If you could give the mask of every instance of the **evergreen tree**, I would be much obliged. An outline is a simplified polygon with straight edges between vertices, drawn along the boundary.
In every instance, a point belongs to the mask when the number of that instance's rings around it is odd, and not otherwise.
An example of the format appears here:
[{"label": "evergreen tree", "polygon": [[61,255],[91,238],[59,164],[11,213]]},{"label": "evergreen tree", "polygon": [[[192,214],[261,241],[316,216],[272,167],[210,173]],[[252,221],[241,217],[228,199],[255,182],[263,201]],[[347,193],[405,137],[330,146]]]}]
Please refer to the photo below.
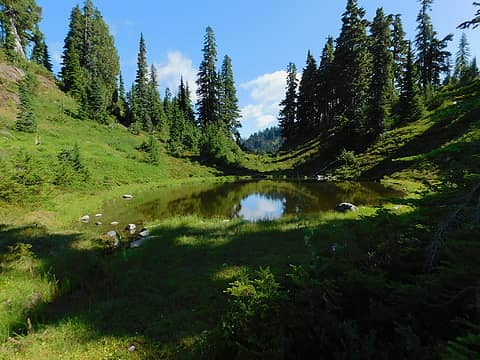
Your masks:
[{"label": "evergreen tree", "polygon": [[181,78],[178,93],[178,101],[180,110],[182,111],[186,120],[195,125],[195,117],[194,112],[192,106],[192,102],[190,97],[190,93],[188,85],[184,83],[183,76]]},{"label": "evergreen tree", "polygon": [[[88,93],[92,87],[98,87],[101,93],[101,97],[106,103],[101,106],[106,109],[114,109],[113,95],[117,88],[117,77],[119,73],[119,57],[114,45],[113,37],[109,34],[109,30],[98,9],[95,8],[91,0],[86,0],[82,9],[78,6],[74,7],[71,13],[68,33],[65,39],[63,58],[63,65],[61,71],[62,86],[64,90],[70,92],[82,102],[90,97]],[[94,81],[99,83],[93,85]]]},{"label": "evergreen tree", "polygon": [[427,86],[432,84],[433,75],[431,49],[435,35],[429,13],[433,0],[419,0],[421,4],[421,9],[417,17],[418,24],[417,29],[418,32],[416,36],[415,42],[417,50],[417,63],[420,73],[420,81],[423,88],[426,88]]},{"label": "evergreen tree", "polygon": [[383,131],[390,118],[390,114],[393,90],[392,86],[393,82],[393,56],[390,50],[391,46],[390,21],[385,15],[382,8],[378,8],[371,26],[372,78],[370,88],[370,96],[369,121],[373,131],[378,134]]},{"label": "evergreen tree", "polygon": [[238,98],[237,98],[232,65],[230,57],[226,55],[223,60],[220,75],[220,100],[219,119],[221,124],[232,134],[239,140],[240,136],[238,130],[241,126],[239,119],[241,116],[238,104]]},{"label": "evergreen tree", "polygon": [[405,39],[405,31],[404,33],[401,17],[400,15],[395,15],[393,18],[391,35],[392,35],[393,68],[394,82],[395,88],[399,88],[405,65],[407,50],[407,42]]},{"label": "evergreen tree", "polygon": [[336,114],[352,121],[358,126],[363,122],[368,102],[368,92],[370,72],[370,56],[368,46],[368,41],[366,32],[367,22],[364,18],[365,14],[365,10],[359,7],[356,0],[348,0],[346,10],[342,18],[342,27],[341,32],[336,42],[335,57],[335,72],[336,76],[335,87],[337,105]]},{"label": "evergreen tree", "polygon": [[80,8],[77,4],[72,10],[70,15],[69,30],[65,39],[63,58],[63,63],[60,74],[62,81],[62,87],[64,91],[71,92],[78,100],[81,96],[81,91],[85,86],[84,82],[85,82],[81,60],[82,46],[83,40],[82,36],[83,30],[83,16]]},{"label": "evergreen tree", "polygon": [[281,109],[279,115],[279,124],[282,131],[282,135],[287,141],[294,135],[296,123],[297,105],[297,89],[298,85],[296,67],[294,63],[289,63],[287,70],[286,93],[285,99],[280,103]]},{"label": "evergreen tree", "polygon": [[318,103],[319,110],[319,124],[317,124],[321,130],[329,130],[333,125],[333,120],[335,100],[334,82],[336,77],[334,71],[334,56],[335,50],[333,37],[329,36],[323,50],[319,67],[318,72],[316,95]]},{"label": "evergreen tree", "polygon": [[33,36],[33,46],[30,58],[31,61],[41,65],[44,65],[45,59],[44,61],[45,51],[45,44],[43,36],[38,27],[37,25],[36,27]]},{"label": "evergreen tree", "polygon": [[406,65],[402,79],[399,103],[399,118],[400,122],[409,122],[417,120],[422,116],[423,110],[423,106],[418,85],[418,76],[417,67],[414,61],[414,55],[411,48],[411,44],[409,41],[407,54]]},{"label": "evergreen tree", "polygon": [[150,117],[153,125],[156,129],[160,129],[163,127],[165,120],[165,115],[163,109],[163,104],[158,88],[158,79],[157,70],[153,64],[150,71],[149,92],[149,102]]},{"label": "evergreen tree", "polygon": [[149,102],[150,94],[148,82],[148,65],[146,55],[146,47],[143,32],[140,37],[139,46],[139,51],[137,57],[137,69],[135,81],[136,110],[138,112],[135,114],[137,119],[142,122],[143,129],[146,131],[151,131],[153,127],[152,120],[150,116]]},{"label": "evergreen tree", "polygon": [[450,54],[446,49],[450,40],[454,37],[451,33],[441,40],[437,39],[437,34],[434,30],[429,13],[433,0],[419,0],[421,4],[421,9],[417,17],[418,26],[417,27],[418,32],[416,37],[417,57],[417,65],[419,69],[420,77],[420,82],[424,90],[427,90],[429,87],[439,85],[442,73],[448,71],[448,58]]},{"label": "evergreen tree", "polygon": [[125,88],[122,74],[120,72],[119,77],[119,83],[117,91],[115,91],[113,100],[114,108],[113,113],[119,122],[125,125],[129,125],[126,120],[128,109],[128,105],[126,96],[125,92]]},{"label": "evergreen tree", "polygon": [[175,155],[180,155],[184,148],[184,138],[186,127],[186,122],[183,111],[181,110],[177,99],[171,104],[171,115],[170,134],[168,142],[168,146],[169,152]]},{"label": "evergreen tree", "polygon": [[297,130],[301,133],[308,134],[315,128],[318,123],[318,108],[317,93],[316,95],[318,75],[316,62],[309,50],[307,56],[306,63],[299,86],[297,108]]},{"label": "evergreen tree", "polygon": [[469,67],[468,73],[466,76],[466,80],[472,80],[479,76],[479,69],[478,69],[476,57],[474,57],[471,62],[471,63]]},{"label": "evergreen tree", "polygon": [[32,93],[31,84],[37,79],[33,79],[34,75],[27,71],[25,78],[20,81],[18,86],[19,88],[19,94],[20,102],[18,106],[18,110],[16,124],[16,130],[24,132],[32,133],[36,132],[37,126],[37,119],[35,114],[33,110],[32,101]]},{"label": "evergreen tree", "polygon": [[204,42],[204,46],[202,50],[203,54],[203,59],[199,68],[197,83],[198,87],[197,93],[198,97],[197,108],[198,106],[198,119],[200,124],[204,127],[211,123],[219,124],[219,86],[218,75],[216,70],[217,54],[215,38],[213,30],[211,27],[207,27]]},{"label": "evergreen tree", "polygon": [[35,0],[0,0],[0,22],[2,23],[5,34],[4,39],[4,47],[11,56],[18,56],[24,59],[26,58],[25,49],[30,42],[34,38],[35,33],[38,29],[38,25],[41,19],[41,8],[36,4]]},{"label": "evergreen tree", "polygon": [[53,72],[53,67],[51,61],[50,56],[46,42],[44,40],[43,44],[43,48],[44,52],[43,57],[43,64],[42,64],[49,72]]},{"label": "evergreen tree", "polygon": [[470,67],[469,61],[470,51],[469,46],[466,35],[463,31],[459,44],[459,47],[456,55],[454,75],[455,80],[460,81],[465,81]]}]

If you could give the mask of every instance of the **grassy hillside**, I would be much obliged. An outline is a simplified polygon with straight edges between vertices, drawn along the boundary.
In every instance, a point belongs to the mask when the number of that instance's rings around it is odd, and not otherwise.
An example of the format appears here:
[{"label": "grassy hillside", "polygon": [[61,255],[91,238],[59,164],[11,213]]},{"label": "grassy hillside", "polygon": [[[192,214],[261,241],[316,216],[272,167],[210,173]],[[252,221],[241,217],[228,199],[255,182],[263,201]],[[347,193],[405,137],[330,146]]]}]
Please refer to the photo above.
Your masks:
[{"label": "grassy hillside", "polygon": [[[282,150],[277,155],[259,157],[252,155],[247,156],[245,164],[247,168],[266,173],[279,171],[293,175],[329,175],[344,179],[367,179],[376,180],[384,177],[405,178],[422,181],[434,179],[447,170],[462,169],[478,173],[478,151],[480,132],[480,79],[467,85],[447,88],[436,95],[430,102],[430,109],[424,117],[416,122],[401,124],[394,129],[384,133],[364,151],[357,153],[350,153],[346,160],[338,157],[343,148],[340,143],[336,148],[332,146],[335,141],[335,133],[323,138],[314,138],[292,148]],[[354,143],[356,139],[346,139]]]},{"label": "grassy hillside", "polygon": [[[43,69],[31,64],[27,65],[36,73],[38,81],[38,90],[33,100],[35,113],[38,119],[38,129],[36,134],[22,133],[15,130],[15,126],[18,97],[17,82],[23,78],[25,72],[20,68],[0,62],[0,96],[2,103],[0,110],[0,162],[5,170],[0,176],[4,185],[2,194],[6,197],[12,195],[12,202],[33,205],[41,202],[43,208],[50,206],[52,208],[64,202],[69,193],[80,195],[96,194],[123,186],[126,192],[132,186],[140,186],[144,184],[162,183],[193,178],[204,178],[218,175],[217,171],[186,159],[175,158],[167,154],[162,143],[159,164],[149,164],[146,152],[139,150],[139,146],[146,140],[146,135],[133,135],[120,124],[102,125],[93,120],[85,121],[77,119],[78,106],[72,98],[59,90],[52,76]],[[58,157],[62,150],[72,150],[77,143],[81,160],[88,174],[88,181],[78,181],[74,179],[62,179],[62,172]],[[14,180],[19,176],[17,169],[25,169],[35,179],[20,189],[19,181]],[[5,210],[8,204],[4,204],[0,213],[4,219],[12,221],[11,210]],[[15,190],[20,195],[15,197]]]}]

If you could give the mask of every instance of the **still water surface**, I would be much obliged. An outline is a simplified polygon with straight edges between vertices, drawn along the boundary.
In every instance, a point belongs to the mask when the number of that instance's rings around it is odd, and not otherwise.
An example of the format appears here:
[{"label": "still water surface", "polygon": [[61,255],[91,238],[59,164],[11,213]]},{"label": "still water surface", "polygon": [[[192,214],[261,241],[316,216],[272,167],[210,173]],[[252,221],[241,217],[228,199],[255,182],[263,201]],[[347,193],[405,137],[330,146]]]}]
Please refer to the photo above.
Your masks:
[{"label": "still water surface", "polygon": [[224,219],[241,218],[248,221],[273,220],[285,216],[310,215],[325,211],[331,210],[341,202],[347,201],[359,205],[372,205],[379,204],[389,197],[399,197],[403,194],[377,183],[354,183],[298,182],[263,180],[222,184],[210,184],[188,185],[169,187],[161,187],[138,194],[131,200],[116,199],[106,203],[102,211],[102,223],[109,224],[113,221],[117,221],[121,224],[133,223],[140,224],[168,218],[173,216],[196,215],[200,217],[209,218],[215,217]]}]

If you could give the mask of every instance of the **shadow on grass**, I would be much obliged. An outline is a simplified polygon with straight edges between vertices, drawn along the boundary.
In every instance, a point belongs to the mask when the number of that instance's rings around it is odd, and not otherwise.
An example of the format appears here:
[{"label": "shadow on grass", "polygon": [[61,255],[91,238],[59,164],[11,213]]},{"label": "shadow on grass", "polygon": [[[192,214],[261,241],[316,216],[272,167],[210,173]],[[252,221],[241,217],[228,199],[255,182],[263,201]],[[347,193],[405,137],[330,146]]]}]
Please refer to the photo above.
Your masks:
[{"label": "shadow on grass", "polygon": [[[0,225],[0,248],[4,251],[6,247],[21,243],[31,244],[33,252],[41,265],[38,276],[54,276],[58,284],[58,295],[52,303],[41,305],[25,310],[35,326],[61,323],[72,318],[93,330],[92,338],[109,335],[132,338],[141,337],[151,344],[174,346],[214,326],[219,320],[225,305],[226,297],[223,292],[231,281],[241,273],[268,266],[277,274],[285,274],[290,263],[304,262],[307,252],[303,245],[303,236],[299,229],[281,231],[275,223],[263,222],[257,224],[216,222],[205,224],[198,220],[178,220],[172,223],[167,222],[154,230],[155,238],[139,249],[106,250],[99,246],[89,250],[82,250],[80,243],[83,239],[81,234],[61,235],[48,234],[44,228],[34,226],[17,228]],[[17,330],[23,324],[10,324]],[[28,333],[24,322],[21,333]],[[286,220],[281,226],[292,227]]]}]

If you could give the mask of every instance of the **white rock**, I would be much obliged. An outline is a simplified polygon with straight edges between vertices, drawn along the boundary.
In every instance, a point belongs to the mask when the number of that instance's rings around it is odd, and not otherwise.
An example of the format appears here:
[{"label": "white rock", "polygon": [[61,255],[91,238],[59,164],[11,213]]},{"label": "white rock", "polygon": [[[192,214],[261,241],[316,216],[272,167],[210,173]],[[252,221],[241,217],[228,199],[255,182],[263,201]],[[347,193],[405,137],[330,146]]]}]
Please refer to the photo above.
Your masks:
[{"label": "white rock", "polygon": [[354,205],[350,203],[346,202],[341,202],[335,209],[335,211],[342,212],[355,211],[353,212],[358,211],[358,208]]},{"label": "white rock", "polygon": [[99,213],[94,216],[96,217],[101,217],[104,215],[100,213]]},{"label": "white rock", "polygon": [[85,215],[81,217],[80,220],[80,221],[84,223],[89,222],[90,218],[89,215]]},{"label": "white rock", "polygon": [[119,225],[119,222],[118,221],[114,221],[110,223],[112,224],[110,225],[115,225],[113,226],[118,225]]},{"label": "white rock", "polygon": [[146,237],[150,236],[150,234],[149,230],[144,228],[145,229],[142,229],[139,233],[140,236],[142,237]]},{"label": "white rock", "polygon": [[136,346],[134,345],[130,345],[132,346],[128,347],[128,351],[131,352],[137,351],[136,350]]},{"label": "white rock", "polygon": [[98,221],[94,223],[96,224],[94,225],[98,225],[96,226],[102,225],[102,222]]},{"label": "white rock", "polygon": [[136,230],[136,225],[134,224],[128,224],[125,229],[126,230],[131,230],[129,231]]},{"label": "white rock", "polygon": [[132,199],[133,197],[133,195],[128,194],[124,194],[126,195],[123,195],[123,199]]}]

